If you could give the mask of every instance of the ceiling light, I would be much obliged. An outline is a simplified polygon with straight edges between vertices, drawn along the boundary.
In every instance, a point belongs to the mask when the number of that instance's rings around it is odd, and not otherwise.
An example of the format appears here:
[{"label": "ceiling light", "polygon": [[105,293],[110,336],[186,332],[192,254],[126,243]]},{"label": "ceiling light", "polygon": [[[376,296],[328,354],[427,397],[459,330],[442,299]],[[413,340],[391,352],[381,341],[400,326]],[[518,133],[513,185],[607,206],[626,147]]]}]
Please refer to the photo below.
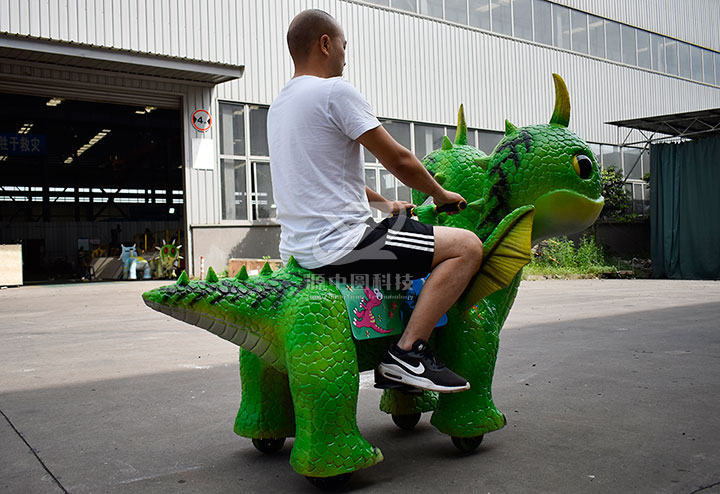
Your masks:
[{"label": "ceiling light", "polygon": [[[76,151],[75,155],[80,156],[91,147],[105,137],[112,130],[108,129],[104,129],[97,133],[94,137],[90,139],[90,141],[82,146]],[[74,162],[73,161],[72,155],[63,162],[67,164]]]},{"label": "ceiling light", "polygon": [[150,113],[152,111],[157,109],[157,107],[151,106],[146,106],[145,108],[145,112]]},{"label": "ceiling light", "polygon": [[143,110],[137,110],[136,109],[135,114],[144,115],[146,112]]},{"label": "ceiling light", "polygon": [[35,124],[29,123],[25,123],[20,129],[18,132],[18,134],[27,134],[33,126]]},{"label": "ceiling light", "polygon": [[53,98],[46,102],[47,107],[48,106],[53,106],[53,107],[58,105],[64,100],[61,98]]}]

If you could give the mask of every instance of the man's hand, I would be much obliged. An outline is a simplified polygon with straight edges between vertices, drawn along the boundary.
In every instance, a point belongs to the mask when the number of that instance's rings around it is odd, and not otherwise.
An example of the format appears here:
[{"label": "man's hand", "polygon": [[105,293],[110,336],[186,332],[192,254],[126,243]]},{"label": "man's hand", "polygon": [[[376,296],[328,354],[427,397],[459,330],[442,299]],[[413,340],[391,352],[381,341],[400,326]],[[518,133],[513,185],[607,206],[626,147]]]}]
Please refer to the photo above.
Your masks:
[{"label": "man's hand", "polygon": [[[434,203],[438,206],[451,203],[456,204],[462,201],[468,202],[460,195],[454,192],[448,191],[441,187],[440,187],[438,192],[432,195],[433,197]],[[457,214],[459,211],[448,213],[449,214]]]},{"label": "man's hand", "polygon": [[411,209],[415,206],[413,204],[406,201],[388,201],[379,205],[378,204],[378,209],[384,213],[393,214],[400,214],[409,209]]}]

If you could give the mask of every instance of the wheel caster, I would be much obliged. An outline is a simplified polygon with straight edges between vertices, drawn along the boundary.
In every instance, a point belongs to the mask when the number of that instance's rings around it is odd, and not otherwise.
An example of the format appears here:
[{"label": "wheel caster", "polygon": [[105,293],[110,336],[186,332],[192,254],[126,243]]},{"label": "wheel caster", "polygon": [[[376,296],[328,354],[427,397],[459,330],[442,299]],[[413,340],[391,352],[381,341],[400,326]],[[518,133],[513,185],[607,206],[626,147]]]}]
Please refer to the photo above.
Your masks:
[{"label": "wheel caster", "polygon": [[421,418],[421,413],[417,413],[396,415],[397,414],[393,414],[392,417],[393,422],[400,428],[404,430],[413,430],[414,428],[419,422]]},{"label": "wheel caster", "polygon": [[253,438],[252,442],[255,448],[263,453],[270,454],[278,452],[283,446],[287,438]]},{"label": "wheel caster", "polygon": [[451,436],[452,441],[455,447],[464,453],[468,453],[472,452],[478,448],[482,442],[484,435],[480,435],[473,437],[459,437]]},{"label": "wheel caster", "polygon": [[352,471],[351,473],[347,473],[329,477],[316,477],[306,476],[306,479],[317,488],[323,491],[335,491],[340,489],[348,482],[352,475]]}]

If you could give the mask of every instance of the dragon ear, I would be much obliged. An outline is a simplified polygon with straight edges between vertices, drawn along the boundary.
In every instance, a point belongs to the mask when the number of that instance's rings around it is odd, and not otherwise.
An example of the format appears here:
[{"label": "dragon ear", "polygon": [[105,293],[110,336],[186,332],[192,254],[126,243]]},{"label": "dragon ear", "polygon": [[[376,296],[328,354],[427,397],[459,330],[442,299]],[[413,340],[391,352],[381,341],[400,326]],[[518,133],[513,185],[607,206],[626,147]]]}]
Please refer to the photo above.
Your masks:
[{"label": "dragon ear", "polygon": [[464,108],[462,103],[459,108],[458,116],[457,131],[456,129],[455,144],[458,145],[467,145],[467,128],[464,113]]},{"label": "dragon ear", "polygon": [[442,149],[443,150],[448,150],[452,149],[453,145],[449,138],[447,136],[443,136]]},{"label": "dragon ear", "polygon": [[567,88],[562,78],[558,74],[552,73],[555,87],[555,107],[549,124],[555,124],[567,127],[569,123],[570,115],[570,102]]},{"label": "dragon ear", "polygon": [[508,136],[513,133],[517,130],[517,127],[509,121],[505,119],[505,136]]}]

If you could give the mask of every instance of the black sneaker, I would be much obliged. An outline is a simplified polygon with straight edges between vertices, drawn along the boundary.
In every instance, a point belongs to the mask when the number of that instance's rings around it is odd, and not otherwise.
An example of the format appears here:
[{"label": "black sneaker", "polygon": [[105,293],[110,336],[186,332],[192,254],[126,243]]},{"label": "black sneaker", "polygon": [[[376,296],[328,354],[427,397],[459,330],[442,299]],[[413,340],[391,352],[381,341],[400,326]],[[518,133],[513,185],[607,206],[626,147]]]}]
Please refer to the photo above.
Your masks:
[{"label": "black sneaker", "polygon": [[450,393],[464,391],[471,387],[467,380],[448,369],[443,363],[438,360],[430,350],[425,341],[417,339],[411,349],[406,351],[401,349],[396,345],[392,345],[382,359],[377,371],[383,377],[389,380],[402,383],[422,389],[445,393]]}]

